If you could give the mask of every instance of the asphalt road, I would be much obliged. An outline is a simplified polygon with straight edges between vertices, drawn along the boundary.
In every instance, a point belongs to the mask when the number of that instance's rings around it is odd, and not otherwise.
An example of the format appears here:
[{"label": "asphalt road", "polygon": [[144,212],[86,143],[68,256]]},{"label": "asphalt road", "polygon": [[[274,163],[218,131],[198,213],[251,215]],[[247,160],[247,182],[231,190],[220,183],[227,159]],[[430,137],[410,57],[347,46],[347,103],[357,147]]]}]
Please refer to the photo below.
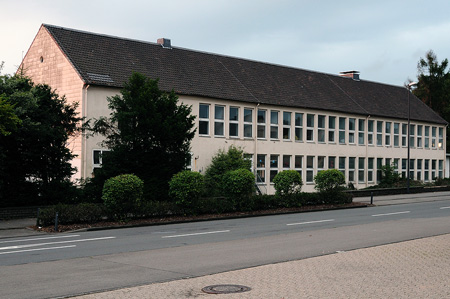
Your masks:
[{"label": "asphalt road", "polygon": [[450,200],[376,207],[238,219],[112,230],[41,236],[0,240],[0,298],[39,298],[60,297],[197,276],[322,255],[442,234],[450,233]]}]

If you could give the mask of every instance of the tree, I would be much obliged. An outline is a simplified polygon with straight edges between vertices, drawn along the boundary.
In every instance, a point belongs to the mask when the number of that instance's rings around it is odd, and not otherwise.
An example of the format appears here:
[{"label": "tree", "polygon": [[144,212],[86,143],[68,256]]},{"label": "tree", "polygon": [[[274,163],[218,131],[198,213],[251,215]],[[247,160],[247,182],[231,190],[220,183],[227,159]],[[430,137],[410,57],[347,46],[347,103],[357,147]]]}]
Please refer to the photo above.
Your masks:
[{"label": "tree", "polygon": [[[450,122],[450,73],[448,69],[448,60],[444,59],[440,64],[434,52],[431,50],[426,53],[425,59],[421,58],[417,65],[418,73],[418,83],[417,88],[412,92],[421,100],[436,112],[448,122]],[[450,129],[447,129],[447,150],[450,150],[449,137]]]},{"label": "tree", "polygon": [[241,169],[245,169],[250,170],[251,166],[251,161],[244,159],[243,150],[234,146],[230,146],[227,152],[223,150],[219,150],[217,154],[212,158],[212,162],[208,167],[205,172],[205,192],[207,192],[209,196],[226,196],[228,192],[226,186],[223,182],[224,177],[227,172],[236,170]]},{"label": "tree", "polygon": [[2,105],[9,115],[9,119],[15,124],[9,126],[10,130],[5,134],[0,134],[0,199],[2,205],[41,204],[47,204],[63,200],[71,184],[69,180],[74,170],[69,162],[74,156],[66,146],[69,138],[78,132],[78,124],[81,118],[77,117],[76,104],[68,105],[64,97],[60,97],[46,85],[36,85],[28,78],[20,76],[0,76],[0,97]]},{"label": "tree", "polygon": [[192,107],[178,103],[178,98],[174,92],[164,93],[158,87],[158,81],[150,79],[139,73],[134,73],[118,95],[108,98],[108,105],[111,111],[110,118],[104,117],[95,120],[91,129],[94,134],[101,134],[107,138],[102,145],[111,150],[104,156],[102,167],[92,182],[102,185],[106,179],[124,173],[133,173],[144,181],[144,199],[149,200],[166,200],[168,195],[169,182],[173,175],[184,169],[190,157],[190,143],[195,134],[194,125],[195,116],[190,115]]}]

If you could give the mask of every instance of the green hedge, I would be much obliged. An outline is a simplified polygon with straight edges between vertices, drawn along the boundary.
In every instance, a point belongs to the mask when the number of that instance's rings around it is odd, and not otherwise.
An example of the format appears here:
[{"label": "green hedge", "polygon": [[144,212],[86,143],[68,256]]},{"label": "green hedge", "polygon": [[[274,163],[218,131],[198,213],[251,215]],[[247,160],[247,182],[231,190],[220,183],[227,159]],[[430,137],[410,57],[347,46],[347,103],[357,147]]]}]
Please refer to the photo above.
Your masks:
[{"label": "green hedge", "polygon": [[106,208],[102,204],[81,203],[83,204],[74,205],[60,204],[52,206],[39,210],[39,215],[37,220],[38,226],[49,226],[55,224],[55,216],[58,211],[58,224],[91,223],[97,222],[102,220],[104,216],[108,215]]}]

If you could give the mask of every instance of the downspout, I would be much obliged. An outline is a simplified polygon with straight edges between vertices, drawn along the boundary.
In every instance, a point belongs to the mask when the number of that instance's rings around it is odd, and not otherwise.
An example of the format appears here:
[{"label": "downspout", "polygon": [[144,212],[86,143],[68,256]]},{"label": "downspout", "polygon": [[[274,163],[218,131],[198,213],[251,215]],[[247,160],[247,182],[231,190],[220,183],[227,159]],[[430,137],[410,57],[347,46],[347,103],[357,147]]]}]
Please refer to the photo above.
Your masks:
[{"label": "downspout", "polygon": [[[87,178],[87,142],[86,133],[82,133],[82,153],[81,155],[82,161],[81,168],[82,178]],[[90,86],[89,84],[84,84],[83,88],[82,97],[82,116],[83,118],[87,118],[87,91]]]}]

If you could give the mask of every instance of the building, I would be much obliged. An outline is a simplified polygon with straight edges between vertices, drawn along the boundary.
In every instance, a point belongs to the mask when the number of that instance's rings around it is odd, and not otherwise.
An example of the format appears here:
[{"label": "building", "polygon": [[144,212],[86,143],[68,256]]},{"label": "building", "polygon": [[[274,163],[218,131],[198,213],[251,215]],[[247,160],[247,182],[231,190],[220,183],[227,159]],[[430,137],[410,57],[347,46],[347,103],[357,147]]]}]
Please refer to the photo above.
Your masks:
[{"label": "building", "polygon": [[[427,182],[444,175],[446,122],[405,88],[362,80],[355,71],[334,75],[174,47],[168,39],[160,39],[155,43],[145,42],[46,25],[42,25],[22,62],[21,69],[37,83],[47,83],[70,102],[79,102],[78,112],[88,119],[108,115],[107,97],[118,93],[133,71],[140,72],[154,79],[158,78],[161,90],[174,90],[179,96],[180,101],[193,106],[193,112],[197,117],[197,132],[192,144],[192,170],[204,172],[215,152],[233,145],[243,148],[252,161],[258,184],[263,192],[273,193],[272,180],[275,174],[285,169],[296,169],[302,174],[305,191],[314,191],[313,177],[321,170],[335,168],[343,172],[348,182],[360,189],[375,184],[380,177],[381,165],[396,163],[403,176],[407,173],[407,136],[408,104],[410,100],[411,137],[410,177]],[[102,149],[99,145],[100,137],[87,139],[79,135],[70,142],[70,149],[79,156],[73,162],[78,169],[77,178],[91,176],[95,167],[100,167]]]}]

